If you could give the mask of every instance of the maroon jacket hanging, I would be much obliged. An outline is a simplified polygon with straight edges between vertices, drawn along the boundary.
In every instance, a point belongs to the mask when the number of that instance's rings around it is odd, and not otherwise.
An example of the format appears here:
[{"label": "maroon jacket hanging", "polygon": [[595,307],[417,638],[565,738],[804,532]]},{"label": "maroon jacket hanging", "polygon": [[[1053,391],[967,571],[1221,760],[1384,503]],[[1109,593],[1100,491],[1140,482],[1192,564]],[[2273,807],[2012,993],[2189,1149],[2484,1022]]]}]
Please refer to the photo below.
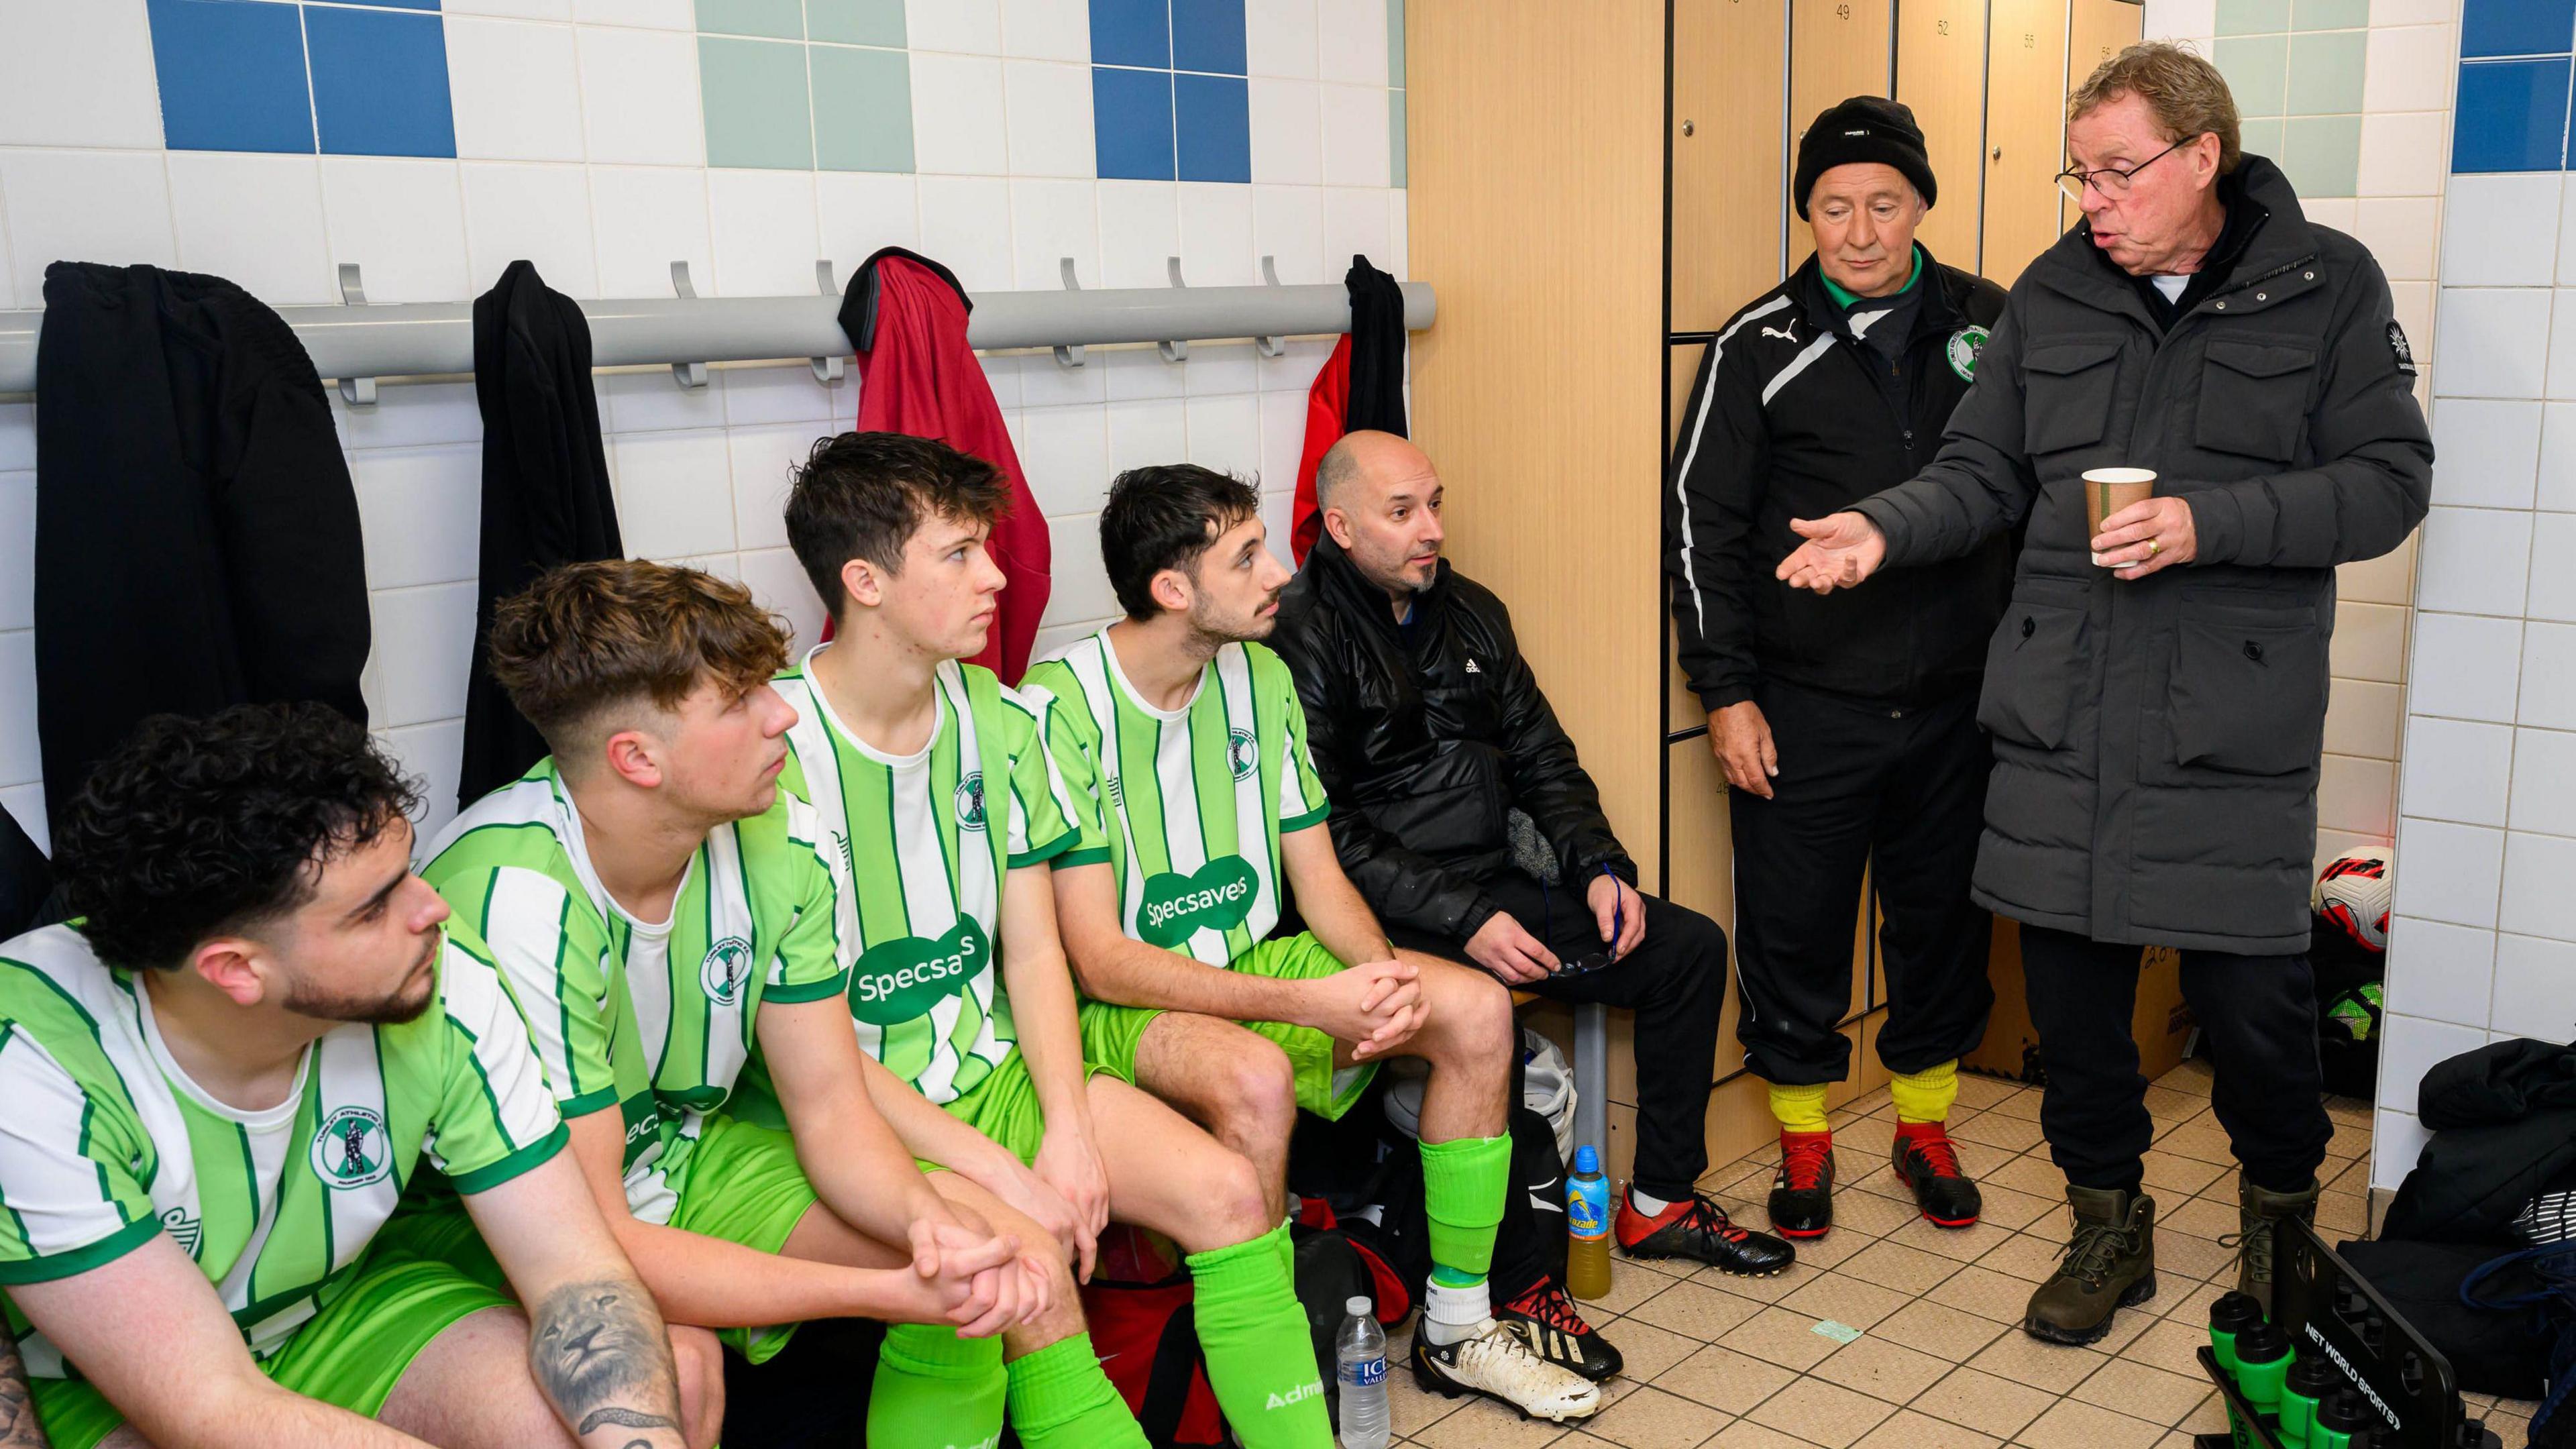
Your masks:
[{"label": "maroon jacket hanging", "polygon": [[983,371],[966,338],[971,301],[948,268],[906,250],[889,247],[872,255],[853,278],[838,317],[854,346],[861,382],[856,428],[936,439],[996,465],[1007,477],[1012,505],[994,529],[987,547],[1007,578],[995,625],[984,650],[970,661],[993,669],[1005,683],[1016,683],[1025,670],[1050,591],[1051,546],[1048,525],[1034,498]]}]

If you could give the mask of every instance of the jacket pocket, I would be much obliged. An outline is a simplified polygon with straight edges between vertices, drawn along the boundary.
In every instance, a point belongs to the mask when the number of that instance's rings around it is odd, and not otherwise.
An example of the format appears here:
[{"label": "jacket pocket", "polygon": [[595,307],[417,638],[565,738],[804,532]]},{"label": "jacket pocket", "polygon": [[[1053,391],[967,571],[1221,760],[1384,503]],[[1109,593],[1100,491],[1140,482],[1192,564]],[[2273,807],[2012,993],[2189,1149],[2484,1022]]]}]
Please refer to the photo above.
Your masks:
[{"label": "jacket pocket", "polygon": [[2209,342],[2198,404],[2195,440],[2202,449],[2281,463],[2290,462],[2296,455],[2308,412],[2309,393],[2317,361],[2317,349],[2304,342],[2222,337]]},{"label": "jacket pocket", "polygon": [[2185,598],[2180,602],[2176,660],[2170,695],[2177,764],[2252,775],[2285,775],[2315,768],[2319,761],[2328,687],[2327,638],[2310,606],[2283,607]]},{"label": "jacket pocket", "polygon": [[2025,372],[2025,449],[2034,456],[2098,443],[2105,435],[2117,380],[2120,340],[2112,338],[2075,339],[2034,348],[2022,359]]},{"label": "jacket pocket", "polygon": [[2068,743],[2075,690],[2089,683],[2089,617],[2081,586],[2070,585],[2065,600],[2016,596],[1990,641],[1977,722],[1999,739],[2029,747],[2055,751]]}]

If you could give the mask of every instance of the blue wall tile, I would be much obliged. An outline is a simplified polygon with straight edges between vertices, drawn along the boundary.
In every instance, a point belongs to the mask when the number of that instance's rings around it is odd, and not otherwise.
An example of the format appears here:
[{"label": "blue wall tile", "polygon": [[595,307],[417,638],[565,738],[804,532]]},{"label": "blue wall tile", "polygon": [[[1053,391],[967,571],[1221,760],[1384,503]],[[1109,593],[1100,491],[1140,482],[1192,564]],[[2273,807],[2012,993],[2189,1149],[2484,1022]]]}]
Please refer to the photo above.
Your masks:
[{"label": "blue wall tile", "polygon": [[2572,61],[2561,57],[2548,60],[2462,63],[2457,95],[2453,172],[2550,171],[2562,167]]},{"label": "blue wall tile", "polygon": [[306,8],[306,27],[321,148],[327,153],[436,157],[453,157],[456,153],[442,23],[435,14],[409,14],[315,6]]},{"label": "blue wall tile", "polygon": [[147,8],[167,147],[174,149],[312,153],[315,146],[299,12],[295,5],[233,3],[229,0],[152,0]]},{"label": "blue wall tile", "polygon": [[1091,54],[1094,64],[1169,69],[1172,59],[1166,0],[1089,0]]},{"label": "blue wall tile", "polygon": [[1249,183],[1248,83],[1243,78],[1182,73],[1173,78],[1179,179],[1185,181]]},{"label": "blue wall tile", "polygon": [[2576,0],[2465,0],[2462,16],[2462,53],[2463,57],[2564,54],[2576,46]]},{"label": "blue wall tile", "polygon": [[1106,179],[1174,180],[1172,76],[1169,72],[1095,67],[1093,72],[1097,175]]},{"label": "blue wall tile", "polygon": [[1247,73],[1244,0],[1170,0],[1172,67],[1177,70],[1241,76]]}]

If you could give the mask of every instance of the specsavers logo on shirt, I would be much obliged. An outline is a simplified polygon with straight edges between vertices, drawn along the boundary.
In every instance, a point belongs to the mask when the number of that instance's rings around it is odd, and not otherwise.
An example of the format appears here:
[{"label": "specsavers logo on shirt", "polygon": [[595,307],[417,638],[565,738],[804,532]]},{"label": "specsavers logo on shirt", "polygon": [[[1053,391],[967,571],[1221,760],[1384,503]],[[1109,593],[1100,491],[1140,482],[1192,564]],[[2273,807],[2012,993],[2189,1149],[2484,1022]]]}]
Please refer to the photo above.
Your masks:
[{"label": "specsavers logo on shirt", "polygon": [[1258,896],[1258,883],[1253,867],[1240,856],[1230,855],[1211,861],[1189,876],[1168,872],[1151,875],[1144,884],[1136,934],[1149,945],[1176,950],[1198,929],[1227,930],[1243,922]]},{"label": "specsavers logo on shirt", "polygon": [[991,963],[990,940],[975,919],[969,916],[936,940],[910,936],[885,942],[865,950],[854,967],[848,997],[852,1014],[856,1019],[885,1027],[927,1014],[940,999],[959,993]]}]

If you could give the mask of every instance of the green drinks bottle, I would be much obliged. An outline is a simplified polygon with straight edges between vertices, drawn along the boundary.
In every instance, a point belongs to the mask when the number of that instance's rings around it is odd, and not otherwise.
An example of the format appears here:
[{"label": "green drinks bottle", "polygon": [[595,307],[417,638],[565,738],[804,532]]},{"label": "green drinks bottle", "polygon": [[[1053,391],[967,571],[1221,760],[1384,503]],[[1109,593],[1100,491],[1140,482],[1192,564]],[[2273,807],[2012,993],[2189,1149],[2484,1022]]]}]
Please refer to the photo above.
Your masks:
[{"label": "green drinks bottle", "polygon": [[[2277,1327],[2264,1321],[2236,1335],[2235,1349],[2238,1365],[2235,1377],[2240,1392],[2252,1412],[2259,1416],[2277,1415],[2284,1381],[2293,1355],[2286,1335]],[[2241,1426],[2236,1426],[2236,1442],[2246,1446],[2258,1441]]]},{"label": "green drinks bottle", "polygon": [[2369,1429],[2376,1421],[2361,1395],[2352,1388],[2334,1390],[2317,1407],[2306,1442],[2307,1449],[2354,1449],[2369,1442]]},{"label": "green drinks bottle", "polygon": [[2310,1355],[2297,1358],[2285,1375],[2278,1413],[2280,1437],[2286,1449],[2300,1449],[2308,1444],[2314,1417],[2320,1401],[2345,1384],[2341,1373],[2321,1356]]},{"label": "green drinks bottle", "polygon": [[2213,1351],[2220,1367],[2233,1376],[2237,1371],[2236,1341],[2238,1334],[2264,1321],[2260,1303],[2248,1294],[2230,1291],[2214,1301],[2210,1309],[2209,1326]]}]

